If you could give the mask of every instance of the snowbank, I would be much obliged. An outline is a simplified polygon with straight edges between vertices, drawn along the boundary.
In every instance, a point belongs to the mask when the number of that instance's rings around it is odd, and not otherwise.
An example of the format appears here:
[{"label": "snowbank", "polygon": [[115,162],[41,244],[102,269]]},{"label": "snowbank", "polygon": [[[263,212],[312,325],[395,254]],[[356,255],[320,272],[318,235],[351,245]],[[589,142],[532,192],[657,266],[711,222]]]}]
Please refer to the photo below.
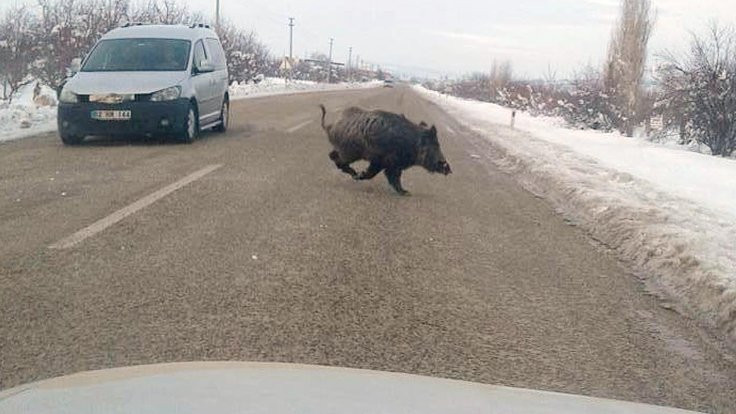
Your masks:
[{"label": "snowbank", "polygon": [[38,90],[34,82],[20,88],[16,93],[10,103],[0,101],[0,125],[4,126],[0,130],[0,142],[29,136],[51,131],[56,128],[56,93],[51,89],[41,85]]},{"label": "snowbank", "polygon": [[230,90],[231,99],[235,100],[239,99],[282,94],[289,94],[319,90],[337,90],[367,88],[381,86],[382,82],[376,81],[361,83],[338,83],[334,84],[320,83],[309,81],[293,80],[288,83],[282,78],[266,78],[259,83],[235,84],[231,85]]},{"label": "snowbank", "polygon": [[514,175],[529,190],[549,200],[560,212],[590,232],[593,237],[612,248],[656,291],[674,301],[670,305],[701,320],[732,340],[736,340],[736,160],[719,158],[659,145],[614,134],[566,129],[555,119],[535,118],[517,111],[515,129],[510,128],[511,110],[492,104],[458,99],[417,87],[417,91],[443,108],[491,145],[478,145],[478,154],[487,157],[504,170]]},{"label": "snowbank", "polygon": [[[21,88],[16,94],[10,104],[0,101],[0,123],[3,127],[0,131],[0,142],[32,136],[41,133],[53,131],[56,129],[56,94],[52,89],[42,86],[34,95],[35,82]],[[288,94],[321,90],[337,90],[374,87],[380,86],[381,82],[326,84],[306,81],[292,81],[287,84],[283,78],[265,78],[262,82],[255,84],[232,85],[230,89],[231,96],[233,100],[281,94]]]}]

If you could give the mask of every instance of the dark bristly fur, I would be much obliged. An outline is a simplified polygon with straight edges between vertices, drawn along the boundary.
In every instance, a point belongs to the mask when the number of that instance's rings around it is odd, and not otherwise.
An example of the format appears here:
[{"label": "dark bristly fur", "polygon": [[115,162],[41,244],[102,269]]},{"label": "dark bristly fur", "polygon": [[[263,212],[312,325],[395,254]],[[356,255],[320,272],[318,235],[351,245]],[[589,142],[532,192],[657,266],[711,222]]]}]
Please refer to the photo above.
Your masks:
[{"label": "dark bristly fur", "polygon": [[[326,110],[324,105],[320,105],[322,113],[321,123],[334,149],[330,152],[329,156],[339,169],[358,180],[371,179],[383,170],[392,187],[401,195],[409,193],[401,186],[401,173],[406,169],[418,164],[433,173],[438,172],[446,175],[451,173],[450,167],[441,151],[437,136],[437,132],[434,126],[429,127],[423,122],[418,125],[411,122],[403,115],[378,110],[368,111],[355,107],[344,109],[340,120],[330,125],[325,124]],[[366,171],[358,173],[349,165],[358,160],[368,160],[370,164]]]}]

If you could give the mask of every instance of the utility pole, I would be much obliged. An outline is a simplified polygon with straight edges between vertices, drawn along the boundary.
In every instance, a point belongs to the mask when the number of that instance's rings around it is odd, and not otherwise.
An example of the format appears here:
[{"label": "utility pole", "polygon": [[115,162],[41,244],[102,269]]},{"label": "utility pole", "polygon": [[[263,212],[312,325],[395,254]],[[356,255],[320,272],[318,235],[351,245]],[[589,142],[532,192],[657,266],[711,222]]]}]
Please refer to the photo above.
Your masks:
[{"label": "utility pole", "polygon": [[289,43],[289,51],[288,66],[286,80],[286,84],[290,81],[292,77],[294,60],[293,59],[293,36],[294,18],[289,16],[289,32],[290,30],[289,38],[290,36]]},{"label": "utility pole", "polygon": [[294,18],[290,16],[289,20],[290,20],[289,24],[290,30],[290,39],[289,58],[291,64],[293,49],[293,36]]},{"label": "utility pole", "polygon": [[328,63],[328,83],[332,83],[332,60],[333,46],[334,38],[330,38],[330,47]]},{"label": "utility pole", "polygon": [[220,0],[216,0],[216,28],[219,29],[220,23]]},{"label": "utility pole", "polygon": [[348,60],[347,71],[348,81],[352,81],[352,47],[349,47],[349,55]]}]

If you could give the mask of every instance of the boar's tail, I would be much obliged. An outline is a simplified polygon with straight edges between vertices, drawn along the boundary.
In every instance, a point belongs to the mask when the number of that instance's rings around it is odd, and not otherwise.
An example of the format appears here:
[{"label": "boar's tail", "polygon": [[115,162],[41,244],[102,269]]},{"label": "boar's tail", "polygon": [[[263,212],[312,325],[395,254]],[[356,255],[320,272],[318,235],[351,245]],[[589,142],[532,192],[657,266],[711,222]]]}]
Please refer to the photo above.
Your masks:
[{"label": "boar's tail", "polygon": [[328,129],[325,124],[325,120],[326,112],[325,106],[322,104],[319,105],[322,113],[321,118],[321,125],[324,130],[327,131]]}]

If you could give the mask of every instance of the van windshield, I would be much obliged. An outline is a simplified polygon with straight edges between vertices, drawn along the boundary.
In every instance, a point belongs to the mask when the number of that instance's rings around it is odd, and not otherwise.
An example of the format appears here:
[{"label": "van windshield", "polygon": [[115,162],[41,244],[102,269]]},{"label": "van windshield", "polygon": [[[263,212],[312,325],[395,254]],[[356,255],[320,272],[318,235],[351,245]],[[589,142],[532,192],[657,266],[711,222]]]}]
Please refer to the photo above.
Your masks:
[{"label": "van windshield", "polygon": [[145,39],[136,38],[132,39],[119,39],[103,40],[96,46],[83,66],[82,71],[87,72],[118,71],[183,71],[187,69],[190,50],[190,41],[177,39]]}]

